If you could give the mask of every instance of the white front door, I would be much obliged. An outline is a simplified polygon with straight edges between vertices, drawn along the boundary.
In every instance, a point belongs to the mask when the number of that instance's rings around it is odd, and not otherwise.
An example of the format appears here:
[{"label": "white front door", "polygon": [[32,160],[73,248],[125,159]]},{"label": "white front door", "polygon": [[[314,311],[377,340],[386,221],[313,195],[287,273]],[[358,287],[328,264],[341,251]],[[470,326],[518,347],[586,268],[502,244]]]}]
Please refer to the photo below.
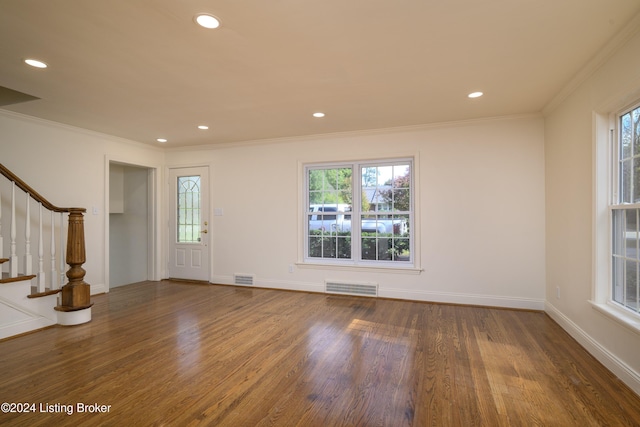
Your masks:
[{"label": "white front door", "polygon": [[169,177],[171,200],[169,254],[169,278],[209,281],[209,232],[208,167],[193,167],[189,168],[170,169]]}]

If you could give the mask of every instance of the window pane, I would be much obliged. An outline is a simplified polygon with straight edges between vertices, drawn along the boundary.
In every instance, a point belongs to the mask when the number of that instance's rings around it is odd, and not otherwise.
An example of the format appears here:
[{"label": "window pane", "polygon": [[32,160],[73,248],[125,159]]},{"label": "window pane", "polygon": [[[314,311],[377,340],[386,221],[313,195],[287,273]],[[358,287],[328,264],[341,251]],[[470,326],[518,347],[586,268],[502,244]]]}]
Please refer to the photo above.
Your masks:
[{"label": "window pane", "polygon": [[409,238],[398,238],[394,240],[394,261],[410,261],[411,257],[410,250],[410,242]]},{"label": "window pane", "polygon": [[309,252],[308,256],[311,257],[318,257],[318,258],[322,257],[322,244],[321,237],[319,237],[320,232],[314,231],[310,231],[309,242]]},{"label": "window pane", "polygon": [[310,170],[308,180],[309,191],[320,191],[323,189],[324,177],[324,170]]},{"label": "window pane", "polygon": [[177,178],[177,200],[178,204],[177,209],[177,242],[184,243],[191,243],[200,242],[200,176],[184,176]]},{"label": "window pane", "polygon": [[619,209],[621,210],[614,210],[612,215],[613,227],[613,234],[612,238],[613,246],[613,255],[625,256],[625,225],[625,210]]},{"label": "window pane", "polygon": [[392,185],[393,181],[393,166],[381,166],[377,168],[377,186],[388,186]]},{"label": "window pane", "polygon": [[343,168],[335,170],[336,177],[335,182],[335,190],[342,190],[350,194],[352,189],[352,168]]},{"label": "window pane", "polygon": [[633,203],[637,203],[640,202],[640,157],[634,157],[633,161],[632,184],[631,183],[633,194]]},{"label": "window pane", "polygon": [[393,233],[394,237],[403,237],[408,238],[409,230],[409,215],[394,215],[393,218],[394,222],[393,223]]},{"label": "window pane", "polygon": [[375,167],[363,167],[362,170],[362,187],[376,187],[378,178],[378,169]]},{"label": "window pane", "polygon": [[350,234],[346,234],[346,235],[342,237],[338,237],[337,242],[337,258],[346,259],[351,259],[351,239]]},{"label": "window pane", "polygon": [[379,238],[376,239],[378,254],[378,260],[388,261],[392,259],[393,238]]},{"label": "window pane", "polygon": [[637,218],[637,210],[625,210],[625,217],[626,217],[624,233],[625,256],[628,258],[638,259],[638,253],[637,249],[638,245]]},{"label": "window pane", "polygon": [[394,166],[394,177],[393,184],[394,188],[406,188],[406,189],[410,188],[410,167],[411,166],[407,165]]},{"label": "window pane", "polygon": [[621,149],[620,151],[621,155],[621,159],[625,159],[632,156],[631,147],[632,136],[631,119],[631,115],[632,114],[628,113],[621,117],[621,133],[620,137],[621,141]]},{"label": "window pane", "polygon": [[[375,260],[377,256],[376,238],[364,237],[365,233],[363,233],[362,244],[362,260]],[[365,234],[370,235],[369,232]]]},{"label": "window pane", "polygon": [[336,258],[336,239],[329,236],[327,237],[323,237],[322,240],[322,257],[325,258]]},{"label": "window pane", "polygon": [[313,192],[309,192],[309,203],[312,204],[321,204],[323,199],[323,192],[314,191]]},{"label": "window pane", "polygon": [[[337,203],[339,204],[350,205],[352,202],[352,197],[351,190],[347,191],[340,191],[337,195]],[[342,210],[351,210],[346,208]]]},{"label": "window pane", "polygon": [[309,170],[308,181],[308,188],[309,202],[313,204],[350,204],[352,200],[351,194],[352,194],[352,168],[331,168],[329,169],[317,169]]},{"label": "window pane", "polygon": [[638,281],[638,276],[640,261],[640,232],[639,228],[640,218],[640,209],[614,209],[612,213],[613,226],[612,233],[612,300],[636,312],[640,312],[640,285]]},{"label": "window pane", "polygon": [[614,256],[612,262],[613,260],[613,280],[612,299],[617,302],[621,303],[623,300],[623,294],[624,272],[624,259],[619,257]]},{"label": "window pane", "polygon": [[632,164],[632,160],[630,159],[622,162],[621,167],[621,175],[620,179],[621,191],[621,203],[631,203],[631,192]]},{"label": "window pane", "polygon": [[394,211],[410,211],[410,188],[401,188],[399,189],[394,189],[392,194],[393,200],[393,205],[392,207]]},{"label": "window pane", "polygon": [[626,307],[636,309],[637,299],[637,291],[638,281],[637,283],[638,263],[635,261],[627,260],[625,264],[625,286],[623,299],[623,303]]}]

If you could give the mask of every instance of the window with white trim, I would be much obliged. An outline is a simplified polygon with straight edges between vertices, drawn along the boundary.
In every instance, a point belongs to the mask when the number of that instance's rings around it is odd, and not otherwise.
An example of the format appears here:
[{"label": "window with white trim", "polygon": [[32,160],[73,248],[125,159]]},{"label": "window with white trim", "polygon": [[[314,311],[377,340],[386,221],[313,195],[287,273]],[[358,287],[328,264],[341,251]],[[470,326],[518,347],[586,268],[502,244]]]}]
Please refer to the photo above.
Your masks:
[{"label": "window with white trim", "polygon": [[614,167],[616,178],[613,184],[613,203],[611,207],[612,229],[612,263],[611,300],[625,309],[640,314],[640,157],[640,104],[616,116],[615,161]]},{"label": "window with white trim", "polygon": [[403,266],[410,267],[414,266],[413,235],[414,208],[413,195],[413,159],[391,159],[383,161],[306,165],[305,170],[305,196],[306,210],[304,219],[305,229],[305,262],[334,263],[352,265]]}]

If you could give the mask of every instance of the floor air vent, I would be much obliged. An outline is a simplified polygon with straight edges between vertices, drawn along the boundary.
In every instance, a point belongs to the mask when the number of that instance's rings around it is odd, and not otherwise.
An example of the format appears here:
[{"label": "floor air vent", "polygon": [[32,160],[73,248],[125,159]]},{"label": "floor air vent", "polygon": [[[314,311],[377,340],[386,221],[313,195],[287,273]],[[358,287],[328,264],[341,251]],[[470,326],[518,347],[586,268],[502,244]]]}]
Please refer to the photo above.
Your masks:
[{"label": "floor air vent", "polygon": [[378,296],[378,288],[377,284],[350,283],[327,281],[325,283],[325,292],[328,293],[341,294],[363,296]]},{"label": "floor air vent", "polygon": [[254,283],[254,276],[252,275],[240,274],[235,274],[234,277],[234,284],[241,285],[253,285]]}]

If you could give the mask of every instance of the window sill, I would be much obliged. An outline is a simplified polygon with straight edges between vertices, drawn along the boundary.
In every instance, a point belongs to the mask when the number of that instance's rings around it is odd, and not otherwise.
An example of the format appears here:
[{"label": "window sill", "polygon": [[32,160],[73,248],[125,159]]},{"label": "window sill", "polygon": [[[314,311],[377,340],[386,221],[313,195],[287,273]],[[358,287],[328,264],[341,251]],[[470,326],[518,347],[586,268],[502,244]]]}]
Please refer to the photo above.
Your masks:
[{"label": "window sill", "polygon": [[299,262],[295,265],[302,269],[314,269],[333,270],[356,271],[365,271],[385,273],[404,274],[409,274],[418,275],[424,270],[420,268],[410,267],[381,266],[365,265],[360,264],[358,265],[349,264],[351,265],[340,264],[326,263]]},{"label": "window sill", "polygon": [[619,309],[608,304],[597,303],[593,301],[589,301],[594,309],[629,329],[639,335],[640,335],[640,319],[633,315],[629,313],[625,313],[623,309]]}]

